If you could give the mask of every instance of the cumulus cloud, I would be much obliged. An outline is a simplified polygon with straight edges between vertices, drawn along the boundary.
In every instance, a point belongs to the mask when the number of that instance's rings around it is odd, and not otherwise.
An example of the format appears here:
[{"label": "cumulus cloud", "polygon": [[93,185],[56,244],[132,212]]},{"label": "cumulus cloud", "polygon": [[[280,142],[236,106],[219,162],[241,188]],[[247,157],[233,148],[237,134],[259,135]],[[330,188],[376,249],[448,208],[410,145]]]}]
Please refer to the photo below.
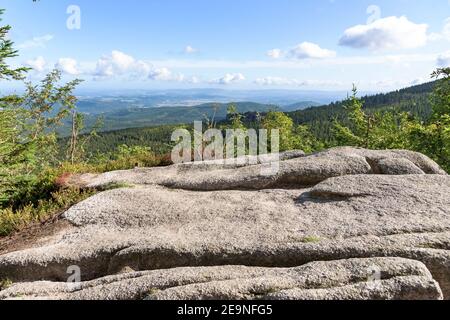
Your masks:
[{"label": "cumulus cloud", "polygon": [[415,48],[423,46],[427,43],[428,35],[427,36],[428,24],[417,24],[410,21],[405,16],[399,17],[393,16],[380,19],[366,25],[357,25],[346,30],[341,38],[339,42],[340,45],[355,48],[366,48],[372,50],[404,49]]},{"label": "cumulus cloud", "polygon": [[77,75],[81,73],[78,69],[78,64],[76,60],[71,58],[60,58],[56,64],[55,67],[56,68],[64,73],[71,75]]},{"label": "cumulus cloud", "polygon": [[322,48],[318,45],[314,43],[308,42],[304,42],[289,50],[289,56],[298,59],[319,59],[332,58],[336,56],[336,52]]},{"label": "cumulus cloud", "polygon": [[321,59],[332,58],[336,57],[336,52],[331,50],[321,48],[320,46],[314,43],[308,42],[303,42],[292,48],[288,50],[284,51],[281,49],[276,48],[271,50],[267,51],[266,55],[274,59],[287,58],[303,60],[304,59]]},{"label": "cumulus cloud", "polygon": [[41,56],[40,56],[35,59],[28,60],[25,62],[25,66],[32,68],[33,70],[37,72],[42,72],[46,70],[47,64],[46,60]]},{"label": "cumulus cloud", "polygon": [[165,81],[172,80],[173,78],[172,72],[167,68],[157,68],[152,70],[151,70],[148,75],[148,78],[152,80],[160,80]]},{"label": "cumulus cloud", "polygon": [[198,52],[198,50],[190,45],[189,45],[185,47],[184,52],[184,53],[189,54],[193,54],[197,52]]},{"label": "cumulus cloud", "polygon": [[283,55],[283,51],[280,49],[272,49],[267,52],[267,56],[268,56],[274,59],[278,59],[282,57]]},{"label": "cumulus cloud", "polygon": [[105,55],[97,61],[95,70],[93,74],[96,80],[119,77],[132,79],[136,79],[162,81],[166,81],[191,82],[193,78],[189,78],[182,74],[176,74],[166,67],[155,67],[151,64],[141,60],[137,60],[133,57],[122,52],[115,50],[109,55]]},{"label": "cumulus cloud", "polygon": [[137,67],[146,65],[141,61],[137,61],[131,56],[119,51],[115,50],[109,55],[105,55],[100,58],[97,62],[96,66],[95,75],[99,77],[112,77],[122,75],[126,73],[132,73],[142,71]]},{"label": "cumulus cloud", "polygon": [[152,80],[163,81],[170,81],[181,82],[194,83],[195,79],[198,79],[194,77],[187,77],[183,74],[179,73],[174,73],[169,69],[164,67],[162,68],[155,68],[151,69],[148,75],[148,79]]},{"label": "cumulus cloud", "polygon": [[437,65],[440,67],[450,67],[450,51],[447,51],[447,52],[440,54],[437,59]]},{"label": "cumulus cloud", "polygon": [[47,42],[51,41],[54,37],[53,35],[48,34],[43,36],[35,37],[20,44],[18,46],[19,49],[24,49],[41,48],[45,48]]},{"label": "cumulus cloud", "polygon": [[243,74],[241,73],[234,73],[236,74],[227,73],[227,74],[222,77],[223,78],[216,79],[211,81],[211,83],[215,84],[219,84],[226,85],[236,83],[245,80],[245,78]]}]

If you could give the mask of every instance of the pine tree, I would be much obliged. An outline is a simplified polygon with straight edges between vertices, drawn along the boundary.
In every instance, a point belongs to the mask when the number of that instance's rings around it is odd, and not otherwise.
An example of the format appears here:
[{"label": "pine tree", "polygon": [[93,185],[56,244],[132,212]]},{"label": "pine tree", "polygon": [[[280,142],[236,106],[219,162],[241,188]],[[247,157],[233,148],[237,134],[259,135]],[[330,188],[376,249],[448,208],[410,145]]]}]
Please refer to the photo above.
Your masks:
[{"label": "pine tree", "polygon": [[428,155],[436,161],[445,169],[450,173],[450,68],[443,68],[433,72],[432,77],[438,80],[436,84],[431,97],[432,111],[431,120],[427,123],[414,125],[411,129],[411,144],[414,150],[421,152]]},{"label": "pine tree", "polygon": [[357,89],[354,85],[352,95],[345,103],[344,107],[347,113],[347,121],[350,125],[346,125],[336,120],[334,122],[333,132],[336,145],[344,146],[352,146],[370,149],[396,149],[409,147],[408,137],[410,127],[417,122],[411,115],[405,112],[401,112],[392,108],[384,111],[368,112],[364,110],[364,104],[362,100],[357,97]]},{"label": "pine tree", "polygon": [[[20,103],[21,99],[17,96],[10,95],[0,98],[0,205],[8,200],[8,195],[12,192],[14,181],[17,177],[16,172],[21,167],[22,167],[27,155],[23,146],[19,144],[21,129],[23,125],[23,113],[14,107]],[[6,60],[17,56],[17,51],[13,47],[13,42],[8,39],[8,34],[11,28],[8,24],[5,26],[0,26],[0,81],[23,80],[28,68],[13,68],[9,66]],[[0,8],[0,22],[3,14],[4,10]]]},{"label": "pine tree", "polygon": [[[0,80],[22,80],[29,69],[24,67],[16,68],[11,68],[6,61],[7,59],[15,57],[18,55],[18,51],[13,48],[13,42],[8,39],[8,34],[11,30],[11,26],[6,25],[4,26],[0,26]],[[1,17],[4,13],[5,9],[0,9],[0,21],[2,21]]]},{"label": "pine tree", "polygon": [[[0,98],[0,207],[8,204],[13,198],[19,198],[37,183],[39,176],[48,166],[56,161],[57,149],[57,140],[56,129],[75,107],[77,100],[72,92],[81,81],[75,80],[63,85],[57,85],[61,78],[61,71],[53,70],[37,86],[27,82],[24,96],[7,96]],[[0,80],[23,80],[28,68],[12,68],[7,64],[6,59],[17,56],[17,52],[13,47],[13,43],[6,38],[11,26],[2,26],[0,30]],[[4,10],[0,10],[1,15]]]}]

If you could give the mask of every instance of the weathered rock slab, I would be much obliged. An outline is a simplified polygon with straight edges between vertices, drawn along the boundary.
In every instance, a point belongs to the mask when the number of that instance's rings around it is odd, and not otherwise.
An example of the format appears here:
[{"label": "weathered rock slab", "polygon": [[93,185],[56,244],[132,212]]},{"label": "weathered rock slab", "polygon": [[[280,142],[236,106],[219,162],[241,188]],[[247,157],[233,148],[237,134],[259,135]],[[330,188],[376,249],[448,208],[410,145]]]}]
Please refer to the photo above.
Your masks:
[{"label": "weathered rock slab", "polygon": [[[440,300],[443,296],[438,284],[423,264],[416,261],[397,258],[375,258],[371,259],[354,259],[325,262],[314,262],[295,268],[270,268],[235,266],[184,268],[127,273],[75,284],[71,283],[37,282],[16,284],[0,293],[0,299],[50,299],[103,300],[160,299],[164,300],[193,299],[253,300],[258,299],[332,299],[337,300],[362,299],[421,299]],[[373,278],[373,272],[380,276]]]},{"label": "weathered rock slab", "polygon": [[[72,226],[33,247],[0,256],[0,277],[19,282],[10,289],[0,293],[0,298],[12,298],[19,292],[27,297],[66,299],[130,299],[139,298],[162,299],[258,299],[427,299],[450,298],[450,178],[431,160],[420,154],[404,151],[373,151],[340,147],[310,156],[293,153],[279,163],[280,172],[271,176],[261,175],[262,164],[225,168],[219,163],[175,165],[170,167],[113,172],[91,178],[90,184],[99,186],[122,181],[136,186],[102,192],[69,209],[63,216]],[[377,262],[389,276],[383,278],[375,290],[363,280],[369,262]],[[68,267],[75,265],[81,268],[82,289],[70,292],[64,289]],[[161,284],[156,278],[173,279],[171,283]],[[354,276],[341,278],[337,274],[341,271]]]}]

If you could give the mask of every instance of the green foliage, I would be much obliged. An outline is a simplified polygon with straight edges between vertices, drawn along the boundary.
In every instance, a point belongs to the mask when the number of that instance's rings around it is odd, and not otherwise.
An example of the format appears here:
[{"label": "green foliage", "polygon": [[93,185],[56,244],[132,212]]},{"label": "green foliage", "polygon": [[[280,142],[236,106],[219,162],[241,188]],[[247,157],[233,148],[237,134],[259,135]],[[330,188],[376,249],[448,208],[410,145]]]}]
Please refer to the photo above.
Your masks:
[{"label": "green foliage", "polygon": [[307,153],[311,153],[325,149],[325,144],[317,139],[313,134],[308,126],[304,125],[299,125],[294,128],[293,133],[293,149],[301,150]]},{"label": "green foliage", "polygon": [[[209,103],[196,106],[183,107],[177,106],[173,106],[153,108],[132,107],[128,108],[123,108],[123,102],[113,101],[102,101],[98,100],[83,100],[78,103],[78,111],[86,113],[85,123],[88,128],[93,126],[97,118],[97,114],[88,112],[91,110],[95,110],[101,113],[104,118],[104,123],[103,130],[106,131],[120,130],[132,128],[145,128],[157,126],[192,124],[195,121],[199,121],[206,120],[208,127],[213,127],[216,122],[222,121],[227,118],[229,103]],[[237,102],[233,103],[240,114],[252,111],[266,112],[277,108],[272,105],[247,102]],[[66,122],[64,127],[59,130],[60,134],[68,136],[70,133],[70,123]]]},{"label": "green foliage", "polygon": [[267,129],[270,141],[271,131],[278,129],[279,131],[280,142],[279,146],[281,151],[296,149],[302,150],[306,152],[313,152],[322,149],[323,145],[317,141],[317,140],[310,131],[308,126],[304,125],[295,126],[292,118],[281,112],[272,111],[265,116],[262,122],[262,128]]},{"label": "green foliage", "polygon": [[450,115],[450,68],[440,68],[433,72],[432,75],[433,78],[438,79],[431,98],[432,104],[432,109],[433,113],[432,116],[434,119],[439,118],[446,115]]},{"label": "green foliage", "polygon": [[46,220],[53,217],[66,210],[71,206],[93,195],[97,191],[93,190],[67,189],[55,192],[51,194],[51,198],[38,200],[37,204],[30,204],[17,208],[7,207],[9,208],[0,209],[0,236],[8,236],[14,232],[19,231],[34,223],[44,222]]},{"label": "green foliage", "polygon": [[318,237],[314,236],[308,236],[302,239],[303,244],[304,243],[318,243],[322,241],[322,239]]},{"label": "green foliage", "polygon": [[5,290],[7,289],[13,285],[13,282],[9,279],[0,279],[0,292],[1,290]]},{"label": "green foliage", "polygon": [[57,141],[56,128],[75,106],[76,99],[72,92],[81,81],[75,80],[63,85],[58,85],[62,74],[55,69],[43,79],[39,85],[26,84],[26,93],[20,97],[6,97],[1,100],[2,106],[0,113],[0,122],[3,126],[0,132],[0,141],[5,141],[0,151],[0,157],[3,161],[0,165],[0,206],[5,206],[16,198],[20,198],[25,191],[33,189],[38,181],[38,176],[49,166],[57,162]]},{"label": "green foliage", "polygon": [[[405,112],[409,113],[413,117],[425,122],[429,121],[432,111],[431,109],[430,96],[435,85],[435,82],[428,83],[396,91],[392,92],[366,96],[361,99],[364,103],[364,112],[369,113],[382,112],[396,110],[397,113]],[[347,127],[351,125],[345,107],[348,103],[348,100],[345,101],[336,102],[323,106],[310,108],[288,113],[289,116],[293,119],[295,124],[307,125],[316,138],[324,142],[328,146],[335,146],[334,135],[335,120]]]},{"label": "green foliage", "polygon": [[83,161],[86,157],[86,144],[92,139],[98,136],[98,132],[103,125],[103,118],[99,117],[91,130],[88,134],[80,135],[85,126],[85,115],[76,111],[77,110],[72,110],[72,131],[67,152],[67,160],[71,162],[72,166],[76,162]]},{"label": "green foliage", "polygon": [[[21,143],[21,130],[24,125],[24,117],[23,110],[17,110],[12,107],[20,103],[21,99],[17,96],[13,95],[0,98],[0,206],[8,200],[10,196],[20,184],[26,183],[27,178],[24,170],[26,163],[30,156],[30,147]],[[7,64],[6,60],[17,56],[17,51],[13,49],[13,44],[8,38],[8,34],[11,28],[10,26],[0,26],[0,80],[22,80],[28,68],[21,68],[13,69]],[[5,12],[0,8],[0,16]]]},{"label": "green foliage", "polygon": [[126,145],[121,145],[114,151],[104,155],[100,155],[92,161],[93,165],[96,167],[96,171],[104,172],[109,171],[131,169],[138,167],[153,167],[161,164],[161,157],[156,156],[148,147],[136,146],[130,147]]},{"label": "green foliage", "polygon": [[361,147],[369,149],[386,149],[405,148],[409,146],[408,136],[410,127],[417,122],[407,113],[395,110],[377,111],[372,113],[368,112],[363,109],[363,101],[357,97],[357,90],[354,86],[352,95],[346,102],[344,107],[347,112],[349,125],[345,125],[337,120],[334,121],[334,129],[333,129],[335,144],[342,146],[352,146]]},{"label": "green foliage", "polygon": [[134,186],[134,185],[123,182],[112,182],[98,188],[99,191],[107,191],[116,189],[127,188],[133,188]]},{"label": "green foliage", "polygon": [[[22,67],[14,69],[7,64],[5,60],[11,58],[18,56],[18,51],[13,48],[13,42],[8,39],[8,34],[11,30],[11,26],[7,25],[5,26],[0,26],[0,80],[23,80],[25,73],[30,69]],[[4,13],[5,9],[0,9],[0,21],[2,20],[1,17]]]},{"label": "green foliage", "polygon": [[[100,155],[108,154],[116,150],[117,146],[124,145],[131,147],[137,146],[148,147],[156,154],[162,155],[170,153],[174,145],[171,141],[171,136],[173,131],[179,128],[184,128],[191,130],[191,126],[163,126],[144,128],[135,128],[105,132],[97,132],[93,135],[86,133],[79,136],[79,145],[82,144],[82,151],[75,162],[79,161],[92,162]],[[67,159],[66,148],[70,143],[70,137],[58,138],[59,159]]]},{"label": "green foliage", "polygon": [[232,104],[228,107],[227,111],[228,115],[228,119],[230,120],[231,124],[231,129],[237,129],[246,130],[246,128],[242,121],[243,116],[239,113],[237,108],[236,105]]},{"label": "green foliage", "polygon": [[450,68],[439,69],[433,73],[432,77],[438,79],[434,84],[434,89],[430,97],[431,113],[427,120],[422,122],[413,117],[408,113],[392,109],[370,113],[363,109],[363,102],[356,97],[357,92],[355,87],[352,97],[347,100],[345,109],[347,113],[347,125],[335,120],[333,133],[336,145],[345,145],[362,147],[372,149],[407,149],[420,152],[432,158],[446,170],[450,172]]},{"label": "green foliage", "polygon": [[432,73],[432,77],[438,79],[431,97],[432,113],[430,121],[424,124],[416,124],[411,127],[411,144],[413,149],[428,155],[436,161],[445,169],[450,173],[450,68],[439,69]]},{"label": "green foliage", "polygon": [[264,118],[262,124],[262,128],[268,130],[268,135],[270,143],[271,142],[270,138],[273,130],[279,130],[279,136],[280,140],[279,143],[279,147],[280,151],[284,151],[293,149],[294,145],[293,133],[294,127],[293,120],[283,113],[282,112],[270,111]]}]

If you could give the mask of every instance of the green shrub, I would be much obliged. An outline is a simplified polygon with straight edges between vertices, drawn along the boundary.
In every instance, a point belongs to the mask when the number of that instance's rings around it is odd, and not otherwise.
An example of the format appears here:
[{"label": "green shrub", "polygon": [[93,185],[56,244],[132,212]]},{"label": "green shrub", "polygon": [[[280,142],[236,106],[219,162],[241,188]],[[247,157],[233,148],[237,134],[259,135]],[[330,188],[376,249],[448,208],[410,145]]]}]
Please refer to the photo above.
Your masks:
[{"label": "green shrub", "polygon": [[43,222],[63,212],[73,205],[91,196],[97,192],[96,190],[82,190],[75,188],[71,188],[69,189],[61,190],[51,193],[51,198],[38,200],[36,204],[31,203],[17,208],[9,207],[4,209],[0,209],[0,236],[8,236],[15,232],[20,231],[27,227],[31,224],[36,223]]},{"label": "green shrub", "polygon": [[7,289],[14,283],[11,280],[7,279],[0,279],[0,291],[3,290]]}]

